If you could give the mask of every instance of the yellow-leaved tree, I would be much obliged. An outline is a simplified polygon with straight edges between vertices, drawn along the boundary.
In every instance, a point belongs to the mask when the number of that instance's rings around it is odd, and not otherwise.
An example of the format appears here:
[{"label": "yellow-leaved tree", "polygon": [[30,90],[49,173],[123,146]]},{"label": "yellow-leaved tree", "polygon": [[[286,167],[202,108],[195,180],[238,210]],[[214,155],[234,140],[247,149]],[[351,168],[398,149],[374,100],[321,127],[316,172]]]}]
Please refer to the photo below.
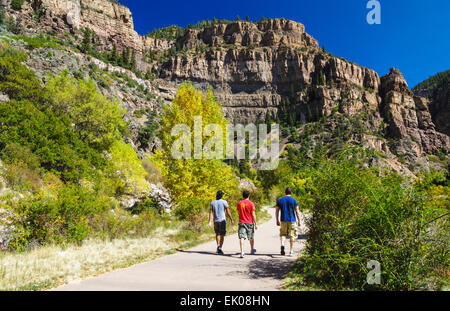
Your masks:
[{"label": "yellow-leaved tree", "polygon": [[178,125],[182,124],[188,126],[192,133],[189,139],[190,143],[190,150],[194,151],[194,119],[202,117],[202,133],[205,133],[205,128],[212,123],[221,127],[222,133],[211,132],[207,135],[202,135],[202,145],[215,135],[221,135],[225,139],[228,122],[223,115],[221,104],[216,101],[211,90],[204,94],[189,83],[185,83],[180,86],[172,105],[165,107],[165,113],[162,119],[162,151],[158,152],[153,159],[161,169],[162,174],[166,177],[166,185],[177,203],[191,199],[206,201],[214,199],[217,191],[221,190],[228,194],[234,194],[237,190],[237,179],[230,166],[223,162],[223,158],[207,159],[203,158],[197,159],[192,156],[191,158],[175,159],[172,155],[172,149],[179,136],[172,136],[172,130]]}]

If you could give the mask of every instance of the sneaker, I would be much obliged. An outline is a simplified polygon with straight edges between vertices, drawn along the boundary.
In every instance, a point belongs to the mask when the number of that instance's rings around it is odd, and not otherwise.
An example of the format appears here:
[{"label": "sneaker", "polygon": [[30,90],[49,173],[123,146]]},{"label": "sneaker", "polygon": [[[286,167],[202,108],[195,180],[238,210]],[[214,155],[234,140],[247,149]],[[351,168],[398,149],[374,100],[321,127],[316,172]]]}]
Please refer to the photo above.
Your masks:
[{"label": "sneaker", "polygon": [[241,253],[240,256],[240,258],[245,258],[245,254],[243,253]]},{"label": "sneaker", "polygon": [[219,256],[220,255],[224,255],[224,254],[223,250],[219,248],[218,251]]},{"label": "sneaker", "polygon": [[289,255],[290,257],[294,257],[295,255],[295,254],[292,250]]},{"label": "sneaker", "polygon": [[281,246],[281,255],[284,256],[285,254],[285,247],[283,246]]},{"label": "sneaker", "polygon": [[255,250],[257,249],[253,249],[251,252],[251,255],[255,255],[257,251]]}]

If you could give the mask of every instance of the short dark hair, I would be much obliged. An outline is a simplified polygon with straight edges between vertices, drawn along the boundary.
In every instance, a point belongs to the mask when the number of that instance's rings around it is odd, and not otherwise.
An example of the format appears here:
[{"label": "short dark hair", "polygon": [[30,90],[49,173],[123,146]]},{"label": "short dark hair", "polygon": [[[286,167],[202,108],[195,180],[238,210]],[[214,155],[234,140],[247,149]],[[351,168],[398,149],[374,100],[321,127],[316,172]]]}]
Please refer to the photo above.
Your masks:
[{"label": "short dark hair", "polygon": [[221,200],[223,198],[224,194],[222,191],[218,191],[216,197],[217,200]]},{"label": "short dark hair", "polygon": [[291,195],[292,193],[292,188],[288,187],[285,192],[286,195]]},{"label": "short dark hair", "polygon": [[251,193],[247,190],[243,191],[243,198],[245,199],[249,198],[250,194]]}]

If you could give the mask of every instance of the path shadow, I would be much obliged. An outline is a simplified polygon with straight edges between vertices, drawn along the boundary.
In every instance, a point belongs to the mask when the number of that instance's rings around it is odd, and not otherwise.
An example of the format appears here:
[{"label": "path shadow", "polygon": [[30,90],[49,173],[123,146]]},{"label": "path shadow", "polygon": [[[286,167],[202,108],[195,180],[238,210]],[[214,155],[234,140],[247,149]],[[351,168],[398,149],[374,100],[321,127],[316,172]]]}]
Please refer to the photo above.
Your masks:
[{"label": "path shadow", "polygon": [[[216,256],[235,257],[241,259],[240,257],[240,253],[226,253],[223,255],[218,255],[218,254],[214,252],[200,251],[184,250],[180,249],[176,249],[177,252],[191,254],[196,254],[207,255]],[[246,253],[246,257],[250,258],[257,257],[269,257],[273,259],[277,259],[277,258],[281,259],[286,257],[279,254],[280,253],[274,254],[270,253],[259,253],[252,255],[248,253]]]},{"label": "path shadow", "polygon": [[224,255],[220,255],[215,252],[199,251],[189,251],[180,249],[176,249],[176,251],[181,253],[196,254],[207,255],[216,256],[227,257],[231,257],[235,254],[227,253],[229,254],[225,253]]},{"label": "path shadow", "polygon": [[277,256],[273,260],[269,260],[257,259],[250,262],[248,269],[248,277],[252,279],[271,278],[271,279],[282,280],[284,279],[290,270],[293,262],[289,261],[283,260],[284,257]]}]

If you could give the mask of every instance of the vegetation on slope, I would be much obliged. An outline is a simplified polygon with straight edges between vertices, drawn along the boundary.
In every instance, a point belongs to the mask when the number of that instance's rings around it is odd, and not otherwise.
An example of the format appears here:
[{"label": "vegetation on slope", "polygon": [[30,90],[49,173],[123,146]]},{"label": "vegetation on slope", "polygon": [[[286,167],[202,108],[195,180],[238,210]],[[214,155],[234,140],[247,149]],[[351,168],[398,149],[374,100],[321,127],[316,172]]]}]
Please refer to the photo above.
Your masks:
[{"label": "vegetation on slope", "polygon": [[450,82],[450,70],[446,70],[448,71],[441,72],[420,83],[412,89],[414,90],[412,91],[417,91],[429,89],[433,89],[437,87],[439,87]]}]

